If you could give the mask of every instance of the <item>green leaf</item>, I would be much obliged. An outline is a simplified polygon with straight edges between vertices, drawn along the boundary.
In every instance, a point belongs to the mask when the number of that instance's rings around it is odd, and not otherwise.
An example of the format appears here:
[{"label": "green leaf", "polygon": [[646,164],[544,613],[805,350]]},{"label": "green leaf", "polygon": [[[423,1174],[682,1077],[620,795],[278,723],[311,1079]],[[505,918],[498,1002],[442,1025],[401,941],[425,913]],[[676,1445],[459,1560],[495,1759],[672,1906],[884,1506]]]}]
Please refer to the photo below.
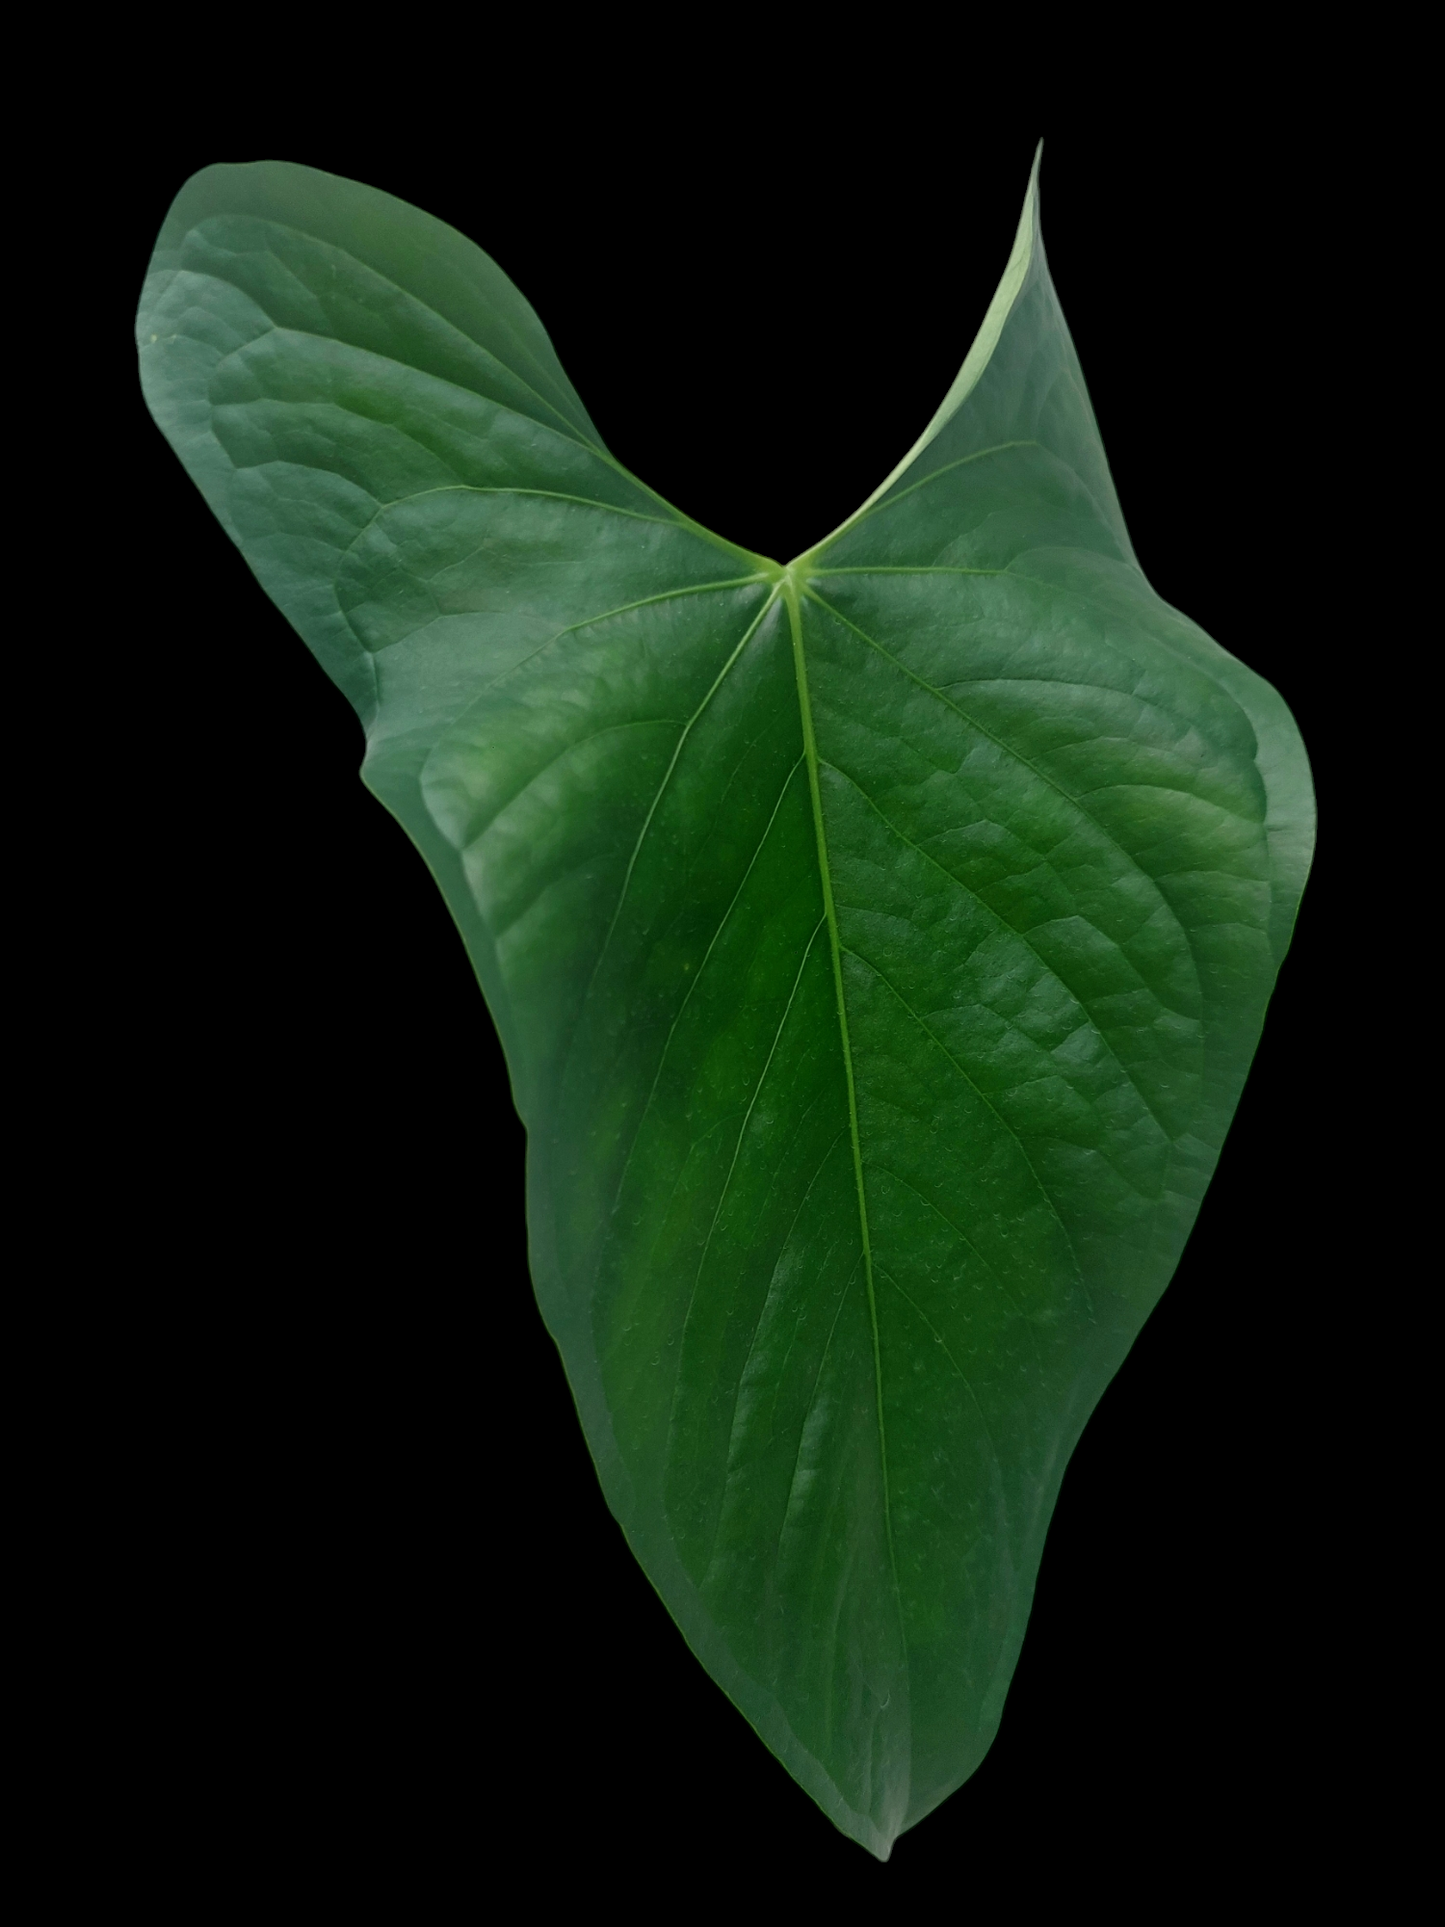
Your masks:
[{"label": "green leaf", "polygon": [[837,1826],[878,1854],[974,1771],[998,1726],[1062,1472],[1084,1422],[1170,1277],[1217,1159],[1293,923],[1314,835],[1309,769],[1292,719],[1274,691],[1152,592],[1135,562],[1039,239],[1035,174],[1003,281],[955,385],[916,446],[843,528],[786,567],[715,539],[609,456],[528,305],[472,242],[384,194],[298,166],[210,167],[183,188],[161,234],[137,324],[146,395],[157,420],[259,579],[355,705],[368,735],[364,780],[406,827],[448,897],[497,1022],[527,1133],[532,1268],[611,1507],[697,1656]]}]

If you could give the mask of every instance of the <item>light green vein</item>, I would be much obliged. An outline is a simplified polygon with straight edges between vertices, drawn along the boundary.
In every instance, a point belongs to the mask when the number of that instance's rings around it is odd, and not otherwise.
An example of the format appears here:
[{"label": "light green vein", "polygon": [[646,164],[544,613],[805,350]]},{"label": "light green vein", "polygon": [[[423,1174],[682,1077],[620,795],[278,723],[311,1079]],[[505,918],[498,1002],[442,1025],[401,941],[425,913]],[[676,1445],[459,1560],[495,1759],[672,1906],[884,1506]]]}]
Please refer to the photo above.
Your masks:
[{"label": "light green vein", "polygon": [[775,595],[770,597],[750,624],[680,733],[672,756],[640,830],[628,863],[617,905],[599,953],[598,964],[609,948],[629,890],[636,863],[653,821],[691,732],[773,605]]},{"label": "light green vein", "polygon": [[793,782],[801,756],[790,770],[761,837],[753,851],[742,877],[718,925],[696,970],[691,973],[685,992],[671,1023],[658,1060],[657,1068],[622,1167],[609,1216],[615,1215],[638,1142],[649,1117],[675,1035],[695,990],[704,977],[716,948],[751,876]]},{"label": "light green vein", "polygon": [[1008,441],[994,445],[940,466],[913,484],[892,494],[886,493],[892,482],[904,474],[923,449],[917,447],[858,510],[813,549],[809,554],[816,555],[883,509],[888,508],[955,469],[1012,449],[1042,446],[1034,439]]},{"label": "light green vein", "polygon": [[456,482],[439,484],[380,504],[366,525],[359,529],[342,555],[348,554],[382,514],[432,496],[443,494],[470,494],[535,498],[560,502],[639,520],[658,526],[676,528],[678,522],[668,517],[647,515],[638,510],[554,490],[506,485],[477,485]]},{"label": "light green vein", "polygon": [[971,567],[936,565],[921,566],[907,565],[883,565],[865,566],[860,565],[831,569],[809,570],[810,579],[852,575],[951,575],[996,577],[1009,574],[1009,570]]},{"label": "light green vein", "polygon": [[[537,658],[570,636],[641,609],[692,596],[747,587],[766,578],[754,577],[738,578],[732,581],[688,586],[639,599],[582,619],[560,630],[482,686],[468,708],[474,707],[475,702],[535,662]],[[380,656],[385,650],[378,650],[375,655]],[[386,649],[400,644],[387,644]]]},{"label": "light green vein", "polygon": [[818,756],[802,642],[801,612],[796,581],[791,571],[784,577],[783,590],[788,606],[797,687],[825,913],[828,933],[846,1084],[851,1146],[859,1213],[865,1284],[871,1329],[885,1524],[901,1633],[906,1643],[892,1523],[879,1327],[869,1225],[863,1171],[854,1072],[842,973],[841,950],[821,799]]},{"label": "light green vein", "polygon": [[[687,1345],[687,1336],[713,1240],[736,1172],[749,1124],[763,1089],[796,999],[813,945],[824,922],[821,918],[809,938],[763,1065],[741,1122],[731,1158],[702,1249],[683,1320],[683,1350]],[[669,1463],[673,1456],[672,1442],[675,1432],[683,1375],[683,1358],[680,1350],[664,1454]]]}]

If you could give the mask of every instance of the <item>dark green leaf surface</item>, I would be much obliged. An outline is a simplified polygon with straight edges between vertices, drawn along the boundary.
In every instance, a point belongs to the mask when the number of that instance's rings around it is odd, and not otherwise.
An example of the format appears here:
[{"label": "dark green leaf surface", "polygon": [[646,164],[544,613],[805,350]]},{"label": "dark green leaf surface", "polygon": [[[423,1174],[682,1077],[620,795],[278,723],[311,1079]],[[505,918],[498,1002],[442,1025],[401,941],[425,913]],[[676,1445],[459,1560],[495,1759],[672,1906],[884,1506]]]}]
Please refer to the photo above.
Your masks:
[{"label": "dark green leaf surface", "polygon": [[1308,766],[1291,717],[1273,690],[1152,593],[1135,562],[1039,240],[1032,183],[1012,260],[961,375],[918,445],[843,529],[785,568],[710,536],[609,457],[526,302],[472,242],[387,195],[301,167],[211,167],[184,187],[161,235],[137,322],[146,395],[157,420],[260,580],[359,710],[368,735],[364,779],[407,828],[448,897],[500,1031],[529,1140],[529,1228],[537,1295],[563,1356],[610,1505],[695,1652],[836,1824],[878,1854],[974,1770],[998,1725],[1061,1475],[1083,1423],[1171,1275],[1228,1128],[1297,908],[1314,831]]}]

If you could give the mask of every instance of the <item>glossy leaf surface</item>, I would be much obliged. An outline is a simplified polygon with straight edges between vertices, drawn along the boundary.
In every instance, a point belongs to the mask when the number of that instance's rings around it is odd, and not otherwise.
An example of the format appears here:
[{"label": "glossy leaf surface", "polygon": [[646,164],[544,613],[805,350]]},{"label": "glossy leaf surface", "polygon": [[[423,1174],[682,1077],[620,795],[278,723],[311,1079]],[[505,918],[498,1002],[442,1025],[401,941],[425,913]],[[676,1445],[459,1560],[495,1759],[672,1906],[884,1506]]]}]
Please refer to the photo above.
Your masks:
[{"label": "glossy leaf surface", "polygon": [[1303,886],[1314,825],[1305,753],[1280,697],[1151,591],[1135,563],[1040,243],[1033,183],[1004,280],[957,382],[917,446],[844,528],[786,568],[710,536],[608,456],[530,308],[485,254],[449,228],[381,193],[298,166],[212,167],[183,189],[162,232],[137,322],[145,391],[157,420],[257,576],[356,706],[368,734],[364,779],[407,828],[449,900],[497,1022],[527,1131],[532,1268],[612,1509],[694,1650],[790,1770],[844,1830],[879,1855],[977,1766],[998,1724],[1062,1471],[1083,1423],[1174,1270],[1237,1100]]}]

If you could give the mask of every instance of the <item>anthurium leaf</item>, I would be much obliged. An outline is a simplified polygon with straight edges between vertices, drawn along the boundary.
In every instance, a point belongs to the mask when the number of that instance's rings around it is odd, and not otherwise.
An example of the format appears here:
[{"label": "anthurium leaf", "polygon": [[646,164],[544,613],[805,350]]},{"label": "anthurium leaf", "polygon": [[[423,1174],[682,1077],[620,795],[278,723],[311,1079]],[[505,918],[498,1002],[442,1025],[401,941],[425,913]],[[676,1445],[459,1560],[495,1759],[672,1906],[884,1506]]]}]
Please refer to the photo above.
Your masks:
[{"label": "anthurium leaf", "polygon": [[256,575],[355,705],[368,735],[364,780],[405,825],[449,900],[501,1034],[528,1140],[528,1211],[535,1289],[563,1357],[610,1506],[697,1656],[837,1826],[879,1855],[975,1769],[998,1725],[1061,1475],[1084,1422],[1174,1270],[1236,1104],[1303,885],[1314,829],[1307,759],[1281,698],[1151,591],[1134,558],[1039,238],[1035,176],[999,293],[939,415],[875,495],[834,535],[785,567],[711,536],[625,471],[605,450],[529,306],[482,251],[443,224],[375,190],[294,165],[210,167],[182,189],[160,237],[137,324],[145,390],[155,417]]}]

